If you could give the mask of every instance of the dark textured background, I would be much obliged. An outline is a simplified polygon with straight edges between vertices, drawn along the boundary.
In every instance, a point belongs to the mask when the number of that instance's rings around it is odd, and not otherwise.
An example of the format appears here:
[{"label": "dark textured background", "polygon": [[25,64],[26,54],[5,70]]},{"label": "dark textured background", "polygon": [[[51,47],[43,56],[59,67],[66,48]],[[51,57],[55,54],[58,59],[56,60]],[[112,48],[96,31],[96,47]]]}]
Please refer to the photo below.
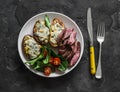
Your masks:
[{"label": "dark textured background", "polygon": [[[120,0],[0,0],[0,55],[0,92],[120,92],[120,15]],[[85,47],[83,56],[80,63],[78,65],[73,71],[62,77],[51,79],[44,78],[36,75],[29,71],[23,64],[19,56],[17,49],[17,43],[18,35],[22,27],[27,20],[33,16],[37,14],[46,11],[54,11],[59,12],[65,14],[73,19],[77,23],[81,30],[82,31],[85,43]],[[100,21],[104,21],[106,24],[106,34],[105,41],[103,45],[102,54],[102,63],[103,77],[101,80],[97,80],[89,74],[89,45],[88,34],[86,24],[86,14],[88,7],[92,8],[93,19],[94,33],[95,51],[96,55],[96,59],[97,61],[98,53],[98,43],[96,40],[96,33],[97,25]]]}]

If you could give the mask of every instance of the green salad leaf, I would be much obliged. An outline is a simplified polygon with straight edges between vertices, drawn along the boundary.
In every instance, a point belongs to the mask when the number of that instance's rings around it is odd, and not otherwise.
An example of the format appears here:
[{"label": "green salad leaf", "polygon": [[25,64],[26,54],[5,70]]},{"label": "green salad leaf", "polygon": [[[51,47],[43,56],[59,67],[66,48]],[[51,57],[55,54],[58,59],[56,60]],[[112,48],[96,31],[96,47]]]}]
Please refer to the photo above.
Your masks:
[{"label": "green salad leaf", "polygon": [[60,58],[62,62],[61,63],[59,67],[58,66],[58,70],[59,70],[63,72],[68,68],[68,64],[69,65],[67,60],[61,56],[58,58]]},{"label": "green salad leaf", "polygon": [[34,64],[33,68],[34,67],[33,69],[40,71],[43,71],[44,65],[44,63],[40,61],[38,61]]},{"label": "green salad leaf", "polygon": [[49,60],[48,54],[45,59],[43,61],[44,64],[48,64]]},{"label": "green salad leaf", "polygon": [[50,28],[50,24],[51,26],[50,21],[50,20],[48,16],[46,14],[45,16],[45,23],[48,28]]}]

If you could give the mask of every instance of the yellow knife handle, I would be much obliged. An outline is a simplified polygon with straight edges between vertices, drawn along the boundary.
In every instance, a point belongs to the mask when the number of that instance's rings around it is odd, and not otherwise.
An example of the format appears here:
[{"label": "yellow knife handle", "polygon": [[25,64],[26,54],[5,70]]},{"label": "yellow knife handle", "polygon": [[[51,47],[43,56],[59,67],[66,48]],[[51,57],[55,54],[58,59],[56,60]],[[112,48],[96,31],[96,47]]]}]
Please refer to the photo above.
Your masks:
[{"label": "yellow knife handle", "polygon": [[95,59],[94,46],[90,46],[90,71],[93,76],[96,72]]}]

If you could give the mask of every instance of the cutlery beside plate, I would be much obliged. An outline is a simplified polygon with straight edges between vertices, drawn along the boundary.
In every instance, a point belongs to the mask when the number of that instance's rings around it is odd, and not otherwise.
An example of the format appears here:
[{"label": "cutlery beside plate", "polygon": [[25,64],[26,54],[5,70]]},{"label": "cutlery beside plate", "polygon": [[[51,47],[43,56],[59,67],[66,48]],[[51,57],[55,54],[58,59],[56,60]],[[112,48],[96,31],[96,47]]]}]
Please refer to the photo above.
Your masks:
[{"label": "cutlery beside plate", "polygon": [[87,26],[90,40],[90,72],[93,76],[96,72],[95,59],[94,47],[93,40],[93,32],[92,21],[91,8],[88,8],[87,15]]}]

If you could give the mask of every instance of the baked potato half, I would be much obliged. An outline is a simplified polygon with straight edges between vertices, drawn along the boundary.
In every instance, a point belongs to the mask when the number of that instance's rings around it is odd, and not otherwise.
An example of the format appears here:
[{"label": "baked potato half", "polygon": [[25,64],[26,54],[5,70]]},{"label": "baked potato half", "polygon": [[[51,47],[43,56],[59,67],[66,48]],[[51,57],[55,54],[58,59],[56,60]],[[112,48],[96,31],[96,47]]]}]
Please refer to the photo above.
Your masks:
[{"label": "baked potato half", "polygon": [[58,46],[57,39],[58,35],[62,32],[62,30],[66,29],[65,28],[64,24],[61,19],[57,18],[54,18],[51,25],[50,30],[50,35],[49,42],[53,47],[57,47]]},{"label": "baked potato half", "polygon": [[22,42],[23,51],[26,56],[30,59],[33,59],[37,57],[40,53],[41,44],[40,46],[31,35],[25,35]]},{"label": "baked potato half", "polygon": [[50,35],[49,28],[47,26],[46,28],[45,21],[41,21],[39,20],[37,21],[36,22],[33,29],[33,33],[34,37],[36,40],[38,42],[42,44],[47,44],[49,40],[49,33]]}]

